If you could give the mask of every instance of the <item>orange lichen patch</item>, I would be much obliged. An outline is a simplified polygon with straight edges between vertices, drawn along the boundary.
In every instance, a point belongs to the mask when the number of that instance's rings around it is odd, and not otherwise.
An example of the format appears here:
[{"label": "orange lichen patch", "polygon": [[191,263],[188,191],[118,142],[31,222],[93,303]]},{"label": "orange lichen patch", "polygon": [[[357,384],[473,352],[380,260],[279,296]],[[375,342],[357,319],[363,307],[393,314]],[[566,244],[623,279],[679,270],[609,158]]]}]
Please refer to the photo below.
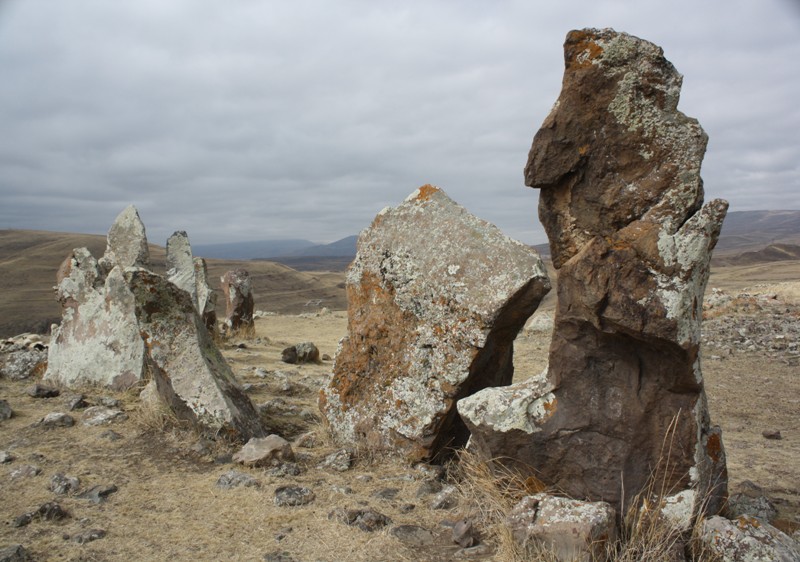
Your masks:
[{"label": "orange lichen patch", "polygon": [[542,405],[545,411],[546,418],[550,418],[555,412],[557,408],[558,399],[554,397],[552,401],[546,402]]},{"label": "orange lichen patch", "polygon": [[524,487],[526,492],[531,495],[539,493],[544,491],[548,488],[546,484],[534,476],[528,476],[524,481]]},{"label": "orange lichen patch", "polygon": [[587,144],[578,148],[578,152],[580,156],[585,156],[588,152],[590,147],[591,146]]},{"label": "orange lichen patch", "polygon": [[718,462],[721,456],[722,452],[722,444],[720,435],[717,433],[712,433],[707,440],[706,448],[709,456],[714,463]]},{"label": "orange lichen patch", "polygon": [[593,35],[584,31],[572,31],[569,35],[565,46],[566,62],[568,68],[583,68],[591,66],[593,60],[599,57],[603,51],[602,47],[593,41]]},{"label": "orange lichen patch", "polygon": [[441,190],[439,188],[430,184],[426,184],[417,189],[417,195],[415,199],[417,201],[428,201],[434,194],[439,192]]}]

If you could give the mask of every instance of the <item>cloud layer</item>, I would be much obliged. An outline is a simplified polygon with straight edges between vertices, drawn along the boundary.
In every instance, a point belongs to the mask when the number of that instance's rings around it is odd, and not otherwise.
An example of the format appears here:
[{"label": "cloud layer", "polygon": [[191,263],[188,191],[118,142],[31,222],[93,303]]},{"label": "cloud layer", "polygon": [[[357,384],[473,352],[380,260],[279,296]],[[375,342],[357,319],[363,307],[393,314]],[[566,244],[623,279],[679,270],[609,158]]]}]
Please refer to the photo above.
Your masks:
[{"label": "cloud layer", "polygon": [[0,4],[0,131],[0,227],[104,233],[125,204],[137,204],[152,242],[163,243],[173,230],[187,230],[195,244],[287,237],[329,242],[360,231],[383,206],[396,204],[422,183],[435,183],[476,214],[499,225],[507,234],[533,244],[546,240],[536,218],[537,192],[523,186],[522,172],[533,135],[558,95],[563,66],[562,43],[568,29],[611,26],[658,43],[685,78],[680,109],[699,120],[711,137],[703,171],[708,196],[729,198],[732,210],[800,208],[800,73],[800,11],[792,0],[629,3],[611,0],[545,5],[522,0],[410,2],[304,0],[289,2],[187,0],[118,2],[102,0],[6,0]]}]

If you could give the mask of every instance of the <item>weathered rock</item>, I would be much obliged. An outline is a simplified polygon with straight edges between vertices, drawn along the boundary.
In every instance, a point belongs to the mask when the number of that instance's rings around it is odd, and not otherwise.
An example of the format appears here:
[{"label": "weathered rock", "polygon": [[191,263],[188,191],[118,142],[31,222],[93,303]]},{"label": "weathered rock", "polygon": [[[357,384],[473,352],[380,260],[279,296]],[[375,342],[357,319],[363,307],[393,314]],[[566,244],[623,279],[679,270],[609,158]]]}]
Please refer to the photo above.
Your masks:
[{"label": "weathered rock", "polygon": [[311,342],[303,342],[284,349],[281,358],[283,362],[291,364],[320,363],[320,354],[318,348]]},{"label": "weathered rock", "polygon": [[134,312],[134,298],[125,281],[122,268],[115,265],[105,277],[101,276],[97,263],[85,247],[73,251],[61,266],[57,279],[59,300],[62,304],[62,323],[53,333],[48,352],[48,363],[44,378],[71,387],[87,384],[107,386],[116,390],[125,390],[143,379],[145,350]]},{"label": "weathered rock", "polygon": [[41,473],[41,469],[37,466],[33,465],[21,465],[12,470],[10,474],[10,479],[14,480],[22,478],[30,478],[38,475]]},{"label": "weathered rock", "polygon": [[265,432],[255,408],[236,380],[229,366],[222,356],[194,308],[188,294],[167,281],[162,277],[142,269],[128,269],[124,275],[134,300],[134,311],[147,351],[147,365],[161,399],[181,418],[186,419],[202,428],[234,438],[246,439],[264,436]]},{"label": "weathered rock", "polygon": [[118,409],[105,407],[106,406],[94,406],[85,410],[81,416],[83,425],[91,426],[104,425],[127,419],[127,414]]},{"label": "weathered rock", "polygon": [[261,483],[257,479],[250,475],[245,473],[230,470],[220,476],[216,482],[216,486],[225,489],[230,489],[241,486],[248,487],[261,487]]},{"label": "weathered rock", "polygon": [[183,231],[177,231],[168,239],[166,249],[166,263],[168,280],[189,294],[197,312],[201,315],[204,325],[213,332],[216,328],[216,294],[209,285],[205,260],[193,257],[187,233]]},{"label": "weathered rock", "polygon": [[45,417],[38,422],[37,425],[43,428],[49,429],[61,427],[71,427],[74,425],[75,421],[73,417],[63,412],[52,412],[45,415]]},{"label": "weathered rock", "polygon": [[65,475],[60,473],[56,473],[51,478],[48,488],[50,490],[56,494],[61,495],[69,494],[75,492],[79,488],[80,484],[79,478]]},{"label": "weathered rock", "polygon": [[24,546],[17,544],[0,548],[0,562],[31,562],[33,559],[28,550]]},{"label": "weathered rock", "polygon": [[509,458],[503,462],[574,498],[608,501],[616,510],[637,497],[654,477],[658,489],[692,492],[681,496],[692,514],[703,504],[708,513],[719,511],[725,498],[727,477],[720,430],[710,425],[699,358],[701,310],[712,250],[718,237],[728,203],[717,199],[702,207],[703,191],[699,172],[707,137],[697,122],[676,110],[682,78],[654,44],[611,30],[570,31],[565,46],[566,68],[561,96],[534,139],[525,173],[526,184],[541,190],[539,214],[548,235],[554,265],[559,269],[558,300],[547,375],[504,389],[490,389],[461,401],[459,408],[472,434],[472,446],[487,458]]},{"label": "weathered rock", "polygon": [[320,469],[327,469],[339,472],[344,472],[350,469],[352,466],[354,456],[351,450],[341,449],[326,456],[316,467]]},{"label": "weathered rock", "polygon": [[513,508],[508,517],[507,523],[516,542],[524,547],[533,541],[553,552],[557,560],[567,562],[586,562],[603,559],[607,544],[612,544],[616,537],[616,515],[614,509],[605,502],[588,503],[544,494],[539,494],[532,496],[527,496]]},{"label": "weathered rock", "polygon": [[289,442],[278,435],[273,434],[263,438],[252,438],[246,443],[242,449],[233,455],[233,461],[252,467],[277,465],[282,462],[293,461],[295,457],[293,451]]},{"label": "weathered rock", "polygon": [[301,506],[310,503],[315,499],[315,495],[313,491],[305,487],[291,486],[284,486],[276,489],[274,501],[275,505],[280,506]]},{"label": "weathered rock", "polygon": [[29,378],[38,377],[44,373],[47,366],[47,351],[44,349],[31,348],[14,351],[0,355],[0,377],[6,377],[13,380],[21,380]]},{"label": "weathered rock", "polygon": [[767,498],[762,488],[749,481],[743,481],[737,488],[736,493],[731,495],[728,500],[726,516],[731,519],[735,519],[743,515],[757,518],[770,523],[777,517],[778,511],[771,501]]},{"label": "weathered rock", "polygon": [[9,463],[15,460],[16,458],[14,455],[9,452],[5,450],[0,450],[0,464],[4,464]]},{"label": "weathered rock", "polygon": [[34,398],[51,398],[59,396],[60,392],[57,388],[43,385],[39,384],[35,384],[26,391],[28,395]]},{"label": "weathered rock", "polygon": [[477,532],[471,519],[459,519],[453,526],[452,531],[452,539],[455,543],[464,548],[469,548],[478,543]]},{"label": "weathered rock", "polygon": [[253,312],[254,308],[254,301],[250,276],[249,272],[243,269],[235,269],[227,272],[221,279],[221,290],[226,300],[226,316],[224,321],[230,335],[239,332],[246,333],[254,328]]},{"label": "weathered rock", "polygon": [[103,503],[112,494],[118,491],[118,486],[111,484],[113,485],[97,485],[76,496],[78,498],[88,500],[93,503],[98,504]]},{"label": "weathered rock", "polygon": [[48,502],[41,505],[35,513],[35,517],[37,517],[44,521],[58,521],[70,517],[70,514],[56,502]]},{"label": "weathered rock", "polygon": [[348,334],[341,342],[330,384],[321,391],[320,408],[334,437],[342,442],[363,444],[372,449],[402,454],[412,460],[430,458],[446,446],[464,445],[469,435],[456,414],[454,402],[485,387],[509,384],[513,375],[513,340],[550,287],[544,266],[534,250],[503,235],[496,227],[471,215],[437,188],[426,184],[396,208],[383,210],[359,238],[357,256],[347,273],[348,311]]},{"label": "weathered rock", "polygon": [[4,400],[0,400],[0,421],[9,420],[14,414],[14,413],[11,407],[7,401],[3,399]]},{"label": "weathered rock", "polygon": [[348,509],[340,507],[334,510],[328,514],[328,520],[337,520],[347,525],[355,526],[364,531],[368,532],[372,532],[380,529],[392,523],[390,518],[372,509]]},{"label": "weathered rock", "polygon": [[101,260],[101,270],[110,271],[114,266],[118,266],[122,269],[133,267],[150,268],[149,249],[144,225],[135,206],[129,205],[118,215],[108,233],[106,250],[104,256]]},{"label": "weathered rock", "polygon": [[105,537],[107,533],[104,529],[92,529],[80,532],[72,537],[73,541],[79,544],[83,544],[97,540]]},{"label": "weathered rock", "polygon": [[800,560],[800,545],[787,535],[766,522],[753,518],[742,516],[733,521],[719,516],[713,516],[703,521],[700,533],[702,542],[717,556],[724,562],[795,562]]},{"label": "weathered rock", "polygon": [[458,505],[458,492],[455,486],[447,485],[438,493],[436,495],[431,502],[429,508],[435,510],[446,510],[454,508]]}]

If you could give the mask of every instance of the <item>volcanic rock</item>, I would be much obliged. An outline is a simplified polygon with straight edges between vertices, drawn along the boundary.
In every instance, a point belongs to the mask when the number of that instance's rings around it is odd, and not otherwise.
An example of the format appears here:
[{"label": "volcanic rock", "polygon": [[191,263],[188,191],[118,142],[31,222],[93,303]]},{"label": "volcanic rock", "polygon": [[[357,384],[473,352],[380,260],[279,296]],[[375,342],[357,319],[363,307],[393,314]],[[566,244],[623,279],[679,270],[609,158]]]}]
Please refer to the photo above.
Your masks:
[{"label": "volcanic rock", "polygon": [[106,250],[101,262],[101,269],[107,271],[116,266],[122,268],[133,267],[150,268],[149,248],[144,225],[135,206],[129,205],[118,215],[108,233]]},{"label": "volcanic rock", "polygon": [[194,258],[186,231],[177,231],[167,240],[166,251],[166,263],[168,280],[189,294],[197,312],[202,316],[204,325],[213,332],[216,328],[216,294],[208,284],[206,262],[201,258]]},{"label": "volcanic rock", "polygon": [[242,439],[264,436],[265,432],[256,409],[237,381],[196,311],[188,294],[160,276],[143,269],[128,269],[125,275],[135,302],[134,312],[147,350],[147,365],[159,396],[177,415],[208,431]]},{"label": "volcanic rock", "polygon": [[545,546],[558,560],[586,562],[601,559],[607,544],[612,544],[616,536],[615,512],[609,504],[602,502],[589,503],[543,494],[537,494],[533,496],[527,496],[513,508],[508,517],[507,523],[516,542],[523,546],[533,541]]},{"label": "volcanic rock", "polygon": [[429,459],[445,447],[465,444],[468,433],[456,414],[454,402],[485,387],[510,384],[513,374],[513,340],[550,288],[544,265],[534,250],[503,235],[496,227],[471,215],[438,188],[428,185],[421,187],[396,208],[383,210],[359,237],[358,253],[347,274],[348,330],[336,358],[332,380],[320,394],[320,408],[335,439],[346,444],[360,443],[371,449],[404,455],[410,460]]},{"label": "volcanic rock", "polygon": [[233,460],[246,466],[252,466],[254,467],[276,465],[285,461],[293,461],[295,457],[293,451],[289,442],[275,433],[263,438],[253,438],[248,441],[242,449],[233,455]]},{"label": "volcanic rock", "polygon": [[708,138],[697,122],[676,110],[682,78],[656,45],[623,33],[592,29],[569,32],[565,46],[566,68],[561,96],[534,139],[525,173],[526,185],[540,189],[539,215],[548,235],[554,266],[559,269],[558,300],[547,374],[505,389],[490,389],[461,401],[459,408],[472,433],[471,445],[486,458],[500,461],[578,499],[607,501],[617,510],[634,500],[653,478],[659,488],[681,495],[682,502],[667,502],[693,515],[702,501],[710,514],[721,509],[727,486],[725,458],[719,429],[710,425],[699,356],[703,295],[709,273],[709,263],[728,205],[719,199],[704,205],[700,166]]},{"label": "volcanic rock", "polygon": [[249,272],[243,269],[237,269],[226,272],[221,278],[221,290],[226,300],[226,316],[224,321],[230,335],[241,331],[246,333],[254,328],[254,320],[253,316],[254,304],[251,281]]},{"label": "volcanic rock", "polygon": [[13,380],[21,380],[38,376],[44,373],[47,366],[47,353],[44,348],[40,349],[32,348],[18,350],[7,353],[0,354],[0,377],[6,377]]},{"label": "volcanic rock", "polygon": [[741,516],[732,521],[719,516],[713,516],[703,521],[700,530],[700,539],[712,554],[727,562],[795,562],[800,559],[800,545],[790,537],[766,522],[746,516]]}]

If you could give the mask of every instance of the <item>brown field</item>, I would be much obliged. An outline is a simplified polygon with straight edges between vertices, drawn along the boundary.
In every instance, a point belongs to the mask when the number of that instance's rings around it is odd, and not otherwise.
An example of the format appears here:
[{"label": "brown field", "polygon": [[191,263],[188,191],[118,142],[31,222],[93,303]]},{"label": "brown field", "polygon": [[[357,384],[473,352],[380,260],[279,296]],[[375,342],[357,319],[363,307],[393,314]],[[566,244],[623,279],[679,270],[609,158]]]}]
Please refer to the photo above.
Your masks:
[{"label": "brown field", "polygon": [[[24,392],[33,382],[0,381],[0,395],[12,405],[16,416],[0,425],[0,449],[12,453],[17,459],[1,467],[0,544],[23,544],[42,560],[262,560],[267,553],[286,552],[296,561],[381,560],[457,560],[459,548],[451,543],[445,522],[479,513],[466,496],[455,509],[440,511],[427,508],[433,496],[416,497],[423,475],[412,466],[360,452],[353,469],[340,473],[316,467],[325,456],[335,450],[317,421],[316,394],[332,365],[289,366],[280,362],[280,352],[286,345],[313,340],[324,354],[333,355],[347,326],[344,311],[320,315],[271,315],[257,320],[256,338],[245,342],[246,349],[225,345],[224,352],[241,382],[251,385],[249,393],[256,404],[270,403],[265,415],[272,429],[290,439],[312,430],[319,441],[313,448],[294,447],[306,472],[292,478],[269,475],[266,470],[235,467],[226,455],[235,449],[223,443],[207,443],[190,430],[171,424],[162,414],[141,410],[135,392],[115,395],[130,418],[110,426],[92,427],[81,425],[79,410],[75,427],[44,430],[33,425],[50,411],[64,411],[69,391],[57,398],[34,400]],[[796,362],[776,358],[766,350],[711,358],[714,352],[704,349],[704,369],[712,417],[723,428],[732,487],[747,479],[763,487],[781,512],[779,524],[789,531],[800,526],[800,385]],[[775,293],[791,310],[800,311],[800,261],[769,266],[716,269],[710,285],[734,291],[759,283],[758,290]],[[538,372],[545,366],[550,333],[525,330],[517,340],[515,362],[517,380]],[[99,506],[73,496],[55,496],[47,487],[54,473],[78,476],[83,490],[93,486],[113,484],[120,489]],[[335,507],[371,507],[391,518],[392,526],[370,534],[327,518]],[[60,523],[37,521],[19,529],[10,525],[15,517],[56,499],[72,516]],[[388,528],[403,524],[422,525],[438,536],[433,546],[409,548],[396,539]],[[276,507],[273,502],[275,488],[290,484],[311,487],[317,499],[303,507]],[[260,479],[260,488],[219,489],[215,484],[220,475],[233,468]],[[482,540],[490,549],[478,559],[506,560],[507,553],[496,550],[498,539],[485,529]],[[70,537],[94,527],[107,530],[107,537],[80,546]],[[10,472],[24,463],[41,467],[40,475],[11,481]],[[389,487],[398,489],[394,500],[378,499],[372,495]],[[783,440],[765,440],[760,433],[766,429],[780,429]],[[90,402],[111,393],[85,389]],[[552,312],[554,301],[552,295],[538,314]],[[107,438],[109,428],[121,436],[117,441]]]}]

